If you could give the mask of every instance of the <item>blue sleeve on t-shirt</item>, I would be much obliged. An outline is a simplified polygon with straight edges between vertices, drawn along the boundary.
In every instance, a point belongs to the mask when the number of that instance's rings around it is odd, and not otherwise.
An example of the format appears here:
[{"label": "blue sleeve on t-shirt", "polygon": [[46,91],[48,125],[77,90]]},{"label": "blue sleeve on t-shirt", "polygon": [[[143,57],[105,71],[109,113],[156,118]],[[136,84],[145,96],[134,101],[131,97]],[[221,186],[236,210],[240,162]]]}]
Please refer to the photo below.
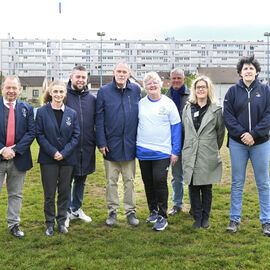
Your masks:
[{"label": "blue sleeve on t-shirt", "polygon": [[172,154],[179,156],[181,151],[181,142],[182,126],[181,122],[177,123],[179,124],[171,125],[171,134],[172,150]]}]

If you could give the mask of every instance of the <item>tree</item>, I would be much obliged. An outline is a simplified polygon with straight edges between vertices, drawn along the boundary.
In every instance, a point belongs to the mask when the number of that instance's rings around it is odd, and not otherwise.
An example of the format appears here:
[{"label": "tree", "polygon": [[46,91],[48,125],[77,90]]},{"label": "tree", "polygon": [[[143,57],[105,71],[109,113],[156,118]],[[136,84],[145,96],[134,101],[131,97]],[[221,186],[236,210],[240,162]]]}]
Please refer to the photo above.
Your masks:
[{"label": "tree", "polygon": [[188,88],[191,88],[192,82],[196,79],[197,75],[189,72],[190,71],[185,71],[185,79],[186,77],[185,83]]}]

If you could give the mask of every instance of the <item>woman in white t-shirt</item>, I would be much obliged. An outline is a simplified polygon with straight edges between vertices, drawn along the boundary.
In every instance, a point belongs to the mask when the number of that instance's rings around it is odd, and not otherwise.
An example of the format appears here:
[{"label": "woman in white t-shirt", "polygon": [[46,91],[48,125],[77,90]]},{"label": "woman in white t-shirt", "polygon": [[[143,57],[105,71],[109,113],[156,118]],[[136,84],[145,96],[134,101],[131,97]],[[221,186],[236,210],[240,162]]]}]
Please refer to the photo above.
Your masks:
[{"label": "woman in white t-shirt", "polygon": [[164,230],[168,224],[167,221],[168,195],[167,176],[170,163],[174,165],[178,158],[181,148],[181,120],[176,106],[172,100],[161,94],[161,90],[162,82],[158,74],[154,72],[150,72],[145,75],[144,82],[144,86],[147,92],[147,96],[140,100],[139,105],[139,121],[137,134],[136,155],[139,161],[142,177],[144,184],[150,215],[145,222],[155,223],[153,227],[154,230]]}]

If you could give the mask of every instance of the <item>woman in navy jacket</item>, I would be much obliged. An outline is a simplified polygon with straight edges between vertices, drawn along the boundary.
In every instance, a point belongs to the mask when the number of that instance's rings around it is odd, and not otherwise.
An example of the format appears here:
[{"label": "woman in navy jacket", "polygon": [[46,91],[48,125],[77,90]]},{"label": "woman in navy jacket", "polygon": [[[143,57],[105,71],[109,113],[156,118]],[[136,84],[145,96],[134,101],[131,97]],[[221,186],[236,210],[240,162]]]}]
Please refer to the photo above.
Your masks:
[{"label": "woman in navy jacket", "polygon": [[[66,85],[62,82],[53,82],[45,93],[43,101],[45,105],[38,109],[36,118],[37,128],[37,140],[40,146],[38,161],[40,164],[42,181],[44,192],[44,212],[47,226],[46,235],[51,236],[54,232],[54,228],[55,218],[56,218],[60,232],[64,234],[68,232],[64,224],[66,219],[66,212],[69,194],[69,183],[73,169],[77,161],[77,156],[74,150],[78,143],[80,132],[79,124],[76,111],[64,105],[64,100],[66,96]],[[57,205],[57,217],[55,211],[55,198],[56,190],[58,190]]]},{"label": "woman in navy jacket", "polygon": [[236,232],[239,227],[241,216],[243,190],[246,174],[246,167],[249,158],[253,167],[256,183],[258,189],[260,206],[260,219],[264,235],[270,236],[270,197],[269,174],[269,157],[270,147],[269,140],[270,118],[270,89],[268,85],[261,84],[257,78],[261,68],[257,60],[253,56],[241,58],[237,65],[237,70],[241,78],[239,82],[228,90],[224,100],[224,119],[229,135],[229,146],[230,152],[232,177],[231,194],[230,223],[226,231]]}]

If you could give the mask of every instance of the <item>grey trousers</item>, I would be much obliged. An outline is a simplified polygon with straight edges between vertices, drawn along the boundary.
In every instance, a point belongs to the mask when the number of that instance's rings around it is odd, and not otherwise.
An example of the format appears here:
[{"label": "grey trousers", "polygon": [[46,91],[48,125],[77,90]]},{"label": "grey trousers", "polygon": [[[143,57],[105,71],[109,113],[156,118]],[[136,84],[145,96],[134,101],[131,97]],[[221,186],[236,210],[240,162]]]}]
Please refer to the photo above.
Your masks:
[{"label": "grey trousers", "polygon": [[123,181],[124,187],[124,193],[123,204],[126,215],[136,211],[136,206],[135,202],[134,189],[135,167],[135,160],[119,162],[104,160],[104,163],[106,175],[106,200],[109,213],[116,212],[120,205],[118,193],[118,184],[119,174],[121,173]]},{"label": "grey trousers", "polygon": [[3,159],[0,163],[0,196],[1,194],[2,188],[4,180],[6,174],[6,182],[8,198],[7,217],[8,228],[11,229],[16,225],[20,223],[20,215],[22,200],[23,185],[24,183],[26,172],[24,171],[18,171],[15,165],[13,160],[3,161]]}]

